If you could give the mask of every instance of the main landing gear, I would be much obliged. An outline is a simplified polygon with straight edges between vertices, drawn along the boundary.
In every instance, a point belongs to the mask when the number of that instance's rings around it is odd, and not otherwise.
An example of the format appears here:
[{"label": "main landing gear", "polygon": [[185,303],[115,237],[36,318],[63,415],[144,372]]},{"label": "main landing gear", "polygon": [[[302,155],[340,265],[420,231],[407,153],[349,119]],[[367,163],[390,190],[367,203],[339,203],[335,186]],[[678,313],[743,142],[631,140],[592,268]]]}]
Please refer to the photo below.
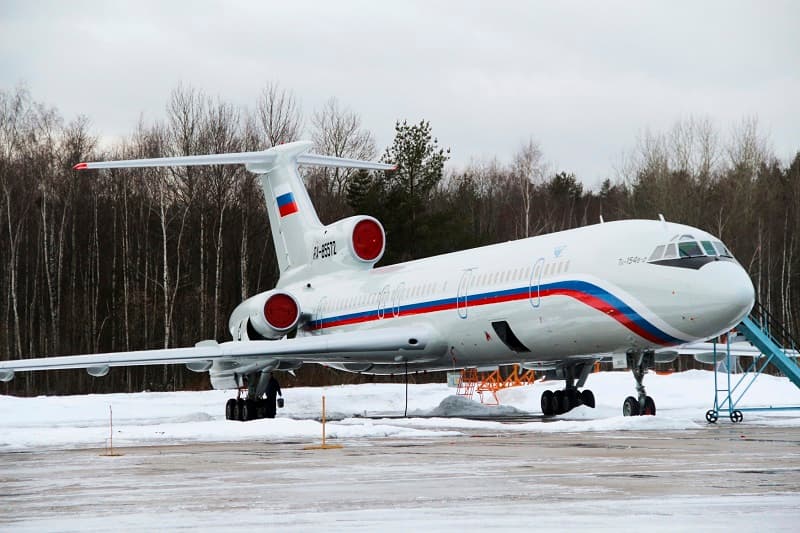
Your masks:
[{"label": "main landing gear", "polygon": [[563,414],[570,411],[576,407],[583,405],[593,408],[595,407],[595,399],[591,390],[587,389],[579,391],[574,387],[567,387],[566,389],[553,391],[547,390],[542,393],[541,400],[541,408],[544,416],[551,416]]},{"label": "main landing gear", "polygon": [[629,396],[623,401],[623,416],[656,415],[656,410],[655,402],[652,397],[647,396],[645,388],[643,384],[643,379],[649,368],[654,368],[655,360],[654,352],[650,351],[640,351],[627,353],[627,363],[632,372],[636,382],[637,397]]},{"label": "main landing gear", "polygon": [[225,408],[225,414],[226,420],[246,421],[267,418],[274,418],[275,414],[275,408],[270,409],[270,400],[264,398],[266,390],[267,384],[270,378],[270,372],[260,372],[258,373],[248,374],[243,377],[243,386],[239,387],[236,398],[229,399],[226,403]]},{"label": "main landing gear", "polygon": [[[585,405],[591,408],[595,408],[595,398],[591,390],[586,389],[579,391],[578,389],[582,387],[592,369],[593,361],[570,365],[552,371],[552,377],[556,379],[565,379],[566,385],[565,389],[555,391],[547,390],[542,393],[541,400],[541,409],[544,416],[552,416],[566,413],[581,405]],[[577,374],[577,383],[575,383]]]}]

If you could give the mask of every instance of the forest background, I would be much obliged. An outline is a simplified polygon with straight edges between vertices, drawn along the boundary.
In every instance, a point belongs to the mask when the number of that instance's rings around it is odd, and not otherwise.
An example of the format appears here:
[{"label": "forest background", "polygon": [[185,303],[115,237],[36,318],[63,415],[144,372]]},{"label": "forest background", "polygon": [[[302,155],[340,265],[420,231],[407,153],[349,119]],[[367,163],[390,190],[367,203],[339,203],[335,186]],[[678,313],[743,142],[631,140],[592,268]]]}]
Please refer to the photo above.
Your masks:
[{"label": "forest background", "polygon": [[[396,173],[373,173],[343,169],[303,169],[303,176],[323,224],[360,213],[376,216],[387,230],[387,251],[380,265],[592,224],[626,218],[664,218],[709,230],[722,239],[751,275],[760,302],[795,332],[800,331],[800,151],[785,161],[776,156],[755,117],[744,117],[726,133],[707,117],[681,118],[667,131],[639,133],[616,171],[591,191],[568,169],[552,167],[534,137],[521,142],[512,161],[478,160],[455,170],[445,166],[450,148],[433,135],[434,126],[424,120],[396,122],[394,143],[381,151],[356,112],[332,97],[321,109],[305,114],[291,90],[269,83],[251,107],[235,106],[193,87],[179,86],[167,96],[165,120],[137,123],[128,137],[108,144],[95,134],[86,115],[65,120],[55,107],[36,101],[24,86],[0,91],[0,359],[187,346],[205,338],[228,339],[227,316],[242,299],[273,287],[278,275],[264,201],[257,178],[238,166],[75,172],[71,166],[80,161],[138,158],[260,150],[306,137],[314,142],[314,153],[361,159],[378,159],[399,164]],[[105,378],[93,378],[83,371],[24,373],[0,387],[2,393],[23,395],[208,388],[208,377],[178,366],[115,368]],[[352,382],[370,378],[306,364],[289,383],[311,385]]]}]

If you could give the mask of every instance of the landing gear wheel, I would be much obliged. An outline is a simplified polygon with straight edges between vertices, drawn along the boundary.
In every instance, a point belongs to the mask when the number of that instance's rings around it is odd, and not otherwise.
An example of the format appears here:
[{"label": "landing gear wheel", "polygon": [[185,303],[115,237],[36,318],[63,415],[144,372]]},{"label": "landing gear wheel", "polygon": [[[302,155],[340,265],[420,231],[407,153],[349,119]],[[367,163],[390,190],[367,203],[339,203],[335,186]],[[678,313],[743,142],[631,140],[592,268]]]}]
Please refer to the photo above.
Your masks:
[{"label": "landing gear wheel", "polygon": [[588,407],[593,408],[596,406],[595,402],[595,398],[591,390],[585,388],[580,394],[581,399],[582,403]]},{"label": "landing gear wheel", "polygon": [[235,406],[234,411],[234,416],[236,420],[240,421],[244,421],[244,399],[238,399]]},{"label": "landing gear wheel", "polygon": [[637,399],[629,395],[624,401],[623,406],[623,416],[639,416],[639,403]]},{"label": "landing gear wheel", "polygon": [[563,391],[559,390],[555,390],[553,394],[553,414],[558,415],[563,413],[562,407],[564,395]]},{"label": "landing gear wheel", "polygon": [[256,408],[255,407],[255,402],[252,400],[246,400],[243,405],[242,416],[242,420],[247,421],[252,420],[257,418]]},{"label": "landing gear wheel", "polygon": [[717,422],[718,418],[718,412],[713,410],[709,410],[705,413],[705,417],[707,421],[707,422],[713,424]]},{"label": "landing gear wheel", "polygon": [[545,390],[541,396],[541,408],[543,415],[548,417],[555,415],[554,402],[554,393],[550,390]]},{"label": "landing gear wheel", "polygon": [[234,420],[236,419],[234,414],[236,402],[236,399],[229,399],[226,403],[225,410],[225,414],[226,420]]},{"label": "landing gear wheel", "polygon": [[653,398],[649,396],[646,396],[643,410],[640,415],[651,416],[656,416],[656,407]]},{"label": "landing gear wheel", "polygon": [[562,399],[562,412],[566,413],[570,411],[574,408],[580,405],[579,398],[579,394],[577,390],[573,388],[569,388],[564,391]]},{"label": "landing gear wheel", "polygon": [[735,410],[730,414],[730,418],[733,423],[738,423],[742,422],[743,418],[743,414],[740,410]]}]

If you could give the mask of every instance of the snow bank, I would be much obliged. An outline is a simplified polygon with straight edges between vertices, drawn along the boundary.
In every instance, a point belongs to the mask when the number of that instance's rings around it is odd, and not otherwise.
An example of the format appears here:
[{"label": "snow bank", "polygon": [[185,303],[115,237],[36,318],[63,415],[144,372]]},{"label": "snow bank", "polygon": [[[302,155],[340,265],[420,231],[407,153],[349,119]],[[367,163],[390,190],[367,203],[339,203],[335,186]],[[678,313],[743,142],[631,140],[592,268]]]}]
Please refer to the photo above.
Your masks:
[{"label": "snow bank", "polygon": [[[691,371],[664,376],[649,374],[645,381],[649,394],[655,398],[659,415],[655,417],[621,417],[621,404],[625,397],[634,393],[633,380],[629,373],[614,372],[591,375],[587,384],[595,393],[597,408],[580,407],[555,419],[517,423],[487,420],[470,420],[465,417],[540,415],[540,395],[544,390],[562,388],[563,382],[542,383],[500,391],[501,406],[488,406],[452,394],[454,390],[443,384],[410,385],[409,390],[409,418],[396,418],[404,411],[405,389],[403,384],[371,384],[313,388],[285,388],[286,408],[279,410],[278,418],[241,423],[224,420],[224,403],[232,394],[226,391],[119,394],[25,398],[0,396],[0,452],[35,447],[104,447],[109,436],[109,408],[113,408],[115,446],[163,445],[193,442],[267,441],[292,441],[317,442],[321,437],[320,413],[322,395],[326,396],[329,417],[336,420],[327,424],[327,434],[331,439],[405,438],[451,437],[465,431],[574,432],[594,431],[695,430],[705,427],[704,412],[713,405],[714,385],[712,372]],[[745,397],[747,406],[782,405],[800,405],[800,391],[785,378],[761,375]],[[753,423],[781,426],[800,426],[799,412],[745,413],[744,424]]]}]

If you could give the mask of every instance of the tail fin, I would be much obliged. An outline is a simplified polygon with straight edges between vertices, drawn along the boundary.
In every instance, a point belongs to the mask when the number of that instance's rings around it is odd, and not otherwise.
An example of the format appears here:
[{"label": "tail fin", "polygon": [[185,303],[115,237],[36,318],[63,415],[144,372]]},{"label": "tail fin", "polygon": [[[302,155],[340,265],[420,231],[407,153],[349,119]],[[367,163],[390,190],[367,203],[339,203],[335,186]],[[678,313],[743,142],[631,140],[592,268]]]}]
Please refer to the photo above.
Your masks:
[{"label": "tail fin", "polygon": [[393,165],[304,153],[311,149],[312,143],[307,141],[298,141],[277,146],[261,152],[250,152],[102,162],[79,163],[74,166],[74,170],[113,168],[126,168],[244,164],[249,171],[260,175],[281,276],[288,271],[307,265],[311,262],[315,241],[323,227],[313,206],[304,184],[297,171],[297,165],[303,165],[382,170],[392,170]]}]

